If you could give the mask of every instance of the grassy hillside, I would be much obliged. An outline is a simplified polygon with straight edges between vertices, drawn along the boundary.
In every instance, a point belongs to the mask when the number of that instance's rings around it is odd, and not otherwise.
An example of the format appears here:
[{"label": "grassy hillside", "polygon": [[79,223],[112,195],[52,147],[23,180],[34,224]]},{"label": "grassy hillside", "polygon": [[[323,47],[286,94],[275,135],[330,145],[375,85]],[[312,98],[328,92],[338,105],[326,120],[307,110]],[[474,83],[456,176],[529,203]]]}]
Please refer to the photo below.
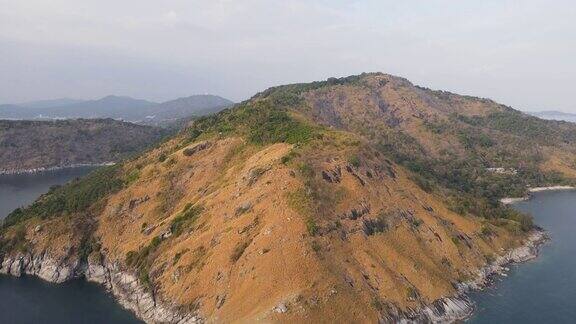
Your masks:
[{"label": "grassy hillside", "polygon": [[116,161],[135,153],[160,140],[165,132],[156,128],[131,124],[109,119],[95,120],[81,120],[49,121],[0,121],[0,171],[8,171],[67,166],[78,164],[92,164]]},{"label": "grassy hillside", "polygon": [[[476,278],[479,269],[523,242],[533,227],[531,218],[498,203],[499,197],[524,194],[527,186],[572,183],[574,176],[574,125],[540,120],[485,99],[467,97],[415,87],[404,79],[382,74],[365,74],[346,78],[272,88],[216,115],[200,118],[175,137],[152,150],[112,168],[102,169],[86,178],[49,192],[28,208],[15,211],[6,220],[1,233],[0,258],[23,253],[48,255],[61,263],[76,260],[90,264],[114,264],[138,276],[138,281],[160,301],[167,301],[181,312],[195,313],[208,321],[350,322],[383,320],[416,314],[419,309],[456,292],[455,284]],[[499,173],[488,168],[514,169]]]}]

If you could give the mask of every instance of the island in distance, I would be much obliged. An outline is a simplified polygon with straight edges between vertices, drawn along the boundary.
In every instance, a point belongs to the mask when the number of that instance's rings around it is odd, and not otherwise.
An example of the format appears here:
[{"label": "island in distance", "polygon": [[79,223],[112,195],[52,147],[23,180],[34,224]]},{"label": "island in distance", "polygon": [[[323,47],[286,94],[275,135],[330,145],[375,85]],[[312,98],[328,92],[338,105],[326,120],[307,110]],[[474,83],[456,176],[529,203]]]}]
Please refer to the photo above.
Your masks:
[{"label": "island in distance", "polygon": [[74,120],[36,121],[20,120],[0,120],[0,174],[27,173],[59,168],[80,166],[97,165],[116,162],[140,151],[169,134],[167,130],[156,127],[135,124],[109,119],[78,119]]},{"label": "island in distance", "polygon": [[110,118],[148,125],[165,125],[180,119],[214,113],[233,104],[230,100],[214,95],[195,95],[176,99],[161,103],[156,103],[145,100],[119,96],[108,96],[95,100],[82,100],[66,99],[46,100],[17,104],[6,104],[0,105],[0,119],[16,119],[20,120],[43,119],[99,118]]},{"label": "island in distance", "polygon": [[176,131],[192,119],[219,111],[231,105],[231,101],[218,96],[208,95],[194,95],[173,100],[158,104],[143,100],[138,100],[127,97],[110,96],[97,100],[86,101],[70,99],[45,100],[15,105],[0,105],[0,173],[20,173],[87,165],[98,165],[115,162],[137,153]]}]

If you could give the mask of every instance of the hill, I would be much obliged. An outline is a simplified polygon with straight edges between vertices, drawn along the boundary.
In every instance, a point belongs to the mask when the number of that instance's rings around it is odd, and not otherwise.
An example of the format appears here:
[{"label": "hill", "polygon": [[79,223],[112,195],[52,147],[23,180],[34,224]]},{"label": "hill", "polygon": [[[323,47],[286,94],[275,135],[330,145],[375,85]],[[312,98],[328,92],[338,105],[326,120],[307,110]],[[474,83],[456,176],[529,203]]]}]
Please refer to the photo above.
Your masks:
[{"label": "hill", "polygon": [[197,95],[181,98],[158,104],[149,101],[119,96],[108,96],[95,100],[84,101],[68,99],[62,99],[39,101],[15,105],[0,105],[0,119],[16,119],[23,120],[46,119],[106,118],[110,118],[138,123],[154,125],[164,125],[173,122],[178,119],[208,114],[218,111],[233,104],[231,101],[217,96],[207,95]]},{"label": "hill", "polygon": [[162,103],[152,107],[148,110],[146,118],[146,123],[153,124],[164,124],[168,122],[173,122],[179,119],[194,117],[215,113],[223,109],[223,108],[232,106],[234,103],[231,101],[218,96],[210,95],[194,95],[192,96],[180,98]]},{"label": "hill", "polygon": [[22,107],[31,108],[35,108],[37,109],[57,107],[81,103],[86,101],[82,100],[67,98],[59,98],[57,99],[42,100],[19,103],[18,106]]},{"label": "hill", "polygon": [[[218,114],[197,119],[181,133],[152,150],[116,166],[101,169],[83,179],[49,192],[28,208],[14,211],[4,222],[0,244],[1,272],[14,274],[29,273],[57,283],[80,276],[107,286],[123,304],[148,322],[343,322],[450,321],[468,316],[473,308],[465,295],[467,287],[482,285],[488,275],[507,262],[524,260],[532,254],[541,234],[530,218],[498,202],[502,196],[524,194],[529,186],[575,183],[576,125],[534,118],[487,99],[468,97],[414,86],[407,80],[378,72],[320,82],[274,87]],[[493,168],[504,168],[510,172],[495,172]]]},{"label": "hill", "polygon": [[160,140],[164,133],[159,129],[131,124],[110,119],[94,120],[77,119],[79,120],[51,121],[0,121],[0,172],[14,172],[44,168],[53,168],[83,164],[98,164],[117,161],[122,158],[135,153]]}]

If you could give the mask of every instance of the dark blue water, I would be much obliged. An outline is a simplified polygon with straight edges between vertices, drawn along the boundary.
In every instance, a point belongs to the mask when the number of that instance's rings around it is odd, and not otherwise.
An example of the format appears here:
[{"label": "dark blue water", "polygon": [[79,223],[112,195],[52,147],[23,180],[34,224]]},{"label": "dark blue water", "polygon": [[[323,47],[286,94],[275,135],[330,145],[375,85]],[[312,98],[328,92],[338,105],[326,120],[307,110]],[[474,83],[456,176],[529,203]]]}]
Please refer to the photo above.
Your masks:
[{"label": "dark blue water", "polygon": [[0,275],[0,323],[123,323],[140,323],[133,315],[119,306],[112,297],[108,295],[98,286],[81,280],[77,280],[60,284],[52,284],[33,277],[14,278]]},{"label": "dark blue water", "polygon": [[[115,323],[140,323],[133,314],[121,308],[105,290],[98,286],[81,280],[77,280],[58,285],[45,282],[33,277],[14,278],[0,275],[0,324],[9,323]],[[75,178],[83,176],[95,168],[83,167],[33,174],[0,176],[0,219],[4,218],[9,212],[18,207],[24,206],[32,202],[41,194],[46,192],[51,186],[65,183]]]},{"label": "dark blue water", "polygon": [[515,208],[532,214],[535,218],[537,223],[548,231],[552,240],[543,247],[540,256],[533,261],[512,267],[508,277],[500,280],[493,286],[482,292],[475,293],[471,296],[477,303],[478,309],[474,317],[470,319],[470,323],[576,323],[576,191],[565,191],[563,192],[545,192],[536,194],[532,200],[516,204]]},{"label": "dark blue water", "polygon": [[15,209],[29,204],[42,194],[48,191],[51,186],[63,184],[75,178],[85,175],[95,167],[78,167],[59,170],[49,171],[33,174],[9,175],[0,175],[0,219],[2,219]]}]

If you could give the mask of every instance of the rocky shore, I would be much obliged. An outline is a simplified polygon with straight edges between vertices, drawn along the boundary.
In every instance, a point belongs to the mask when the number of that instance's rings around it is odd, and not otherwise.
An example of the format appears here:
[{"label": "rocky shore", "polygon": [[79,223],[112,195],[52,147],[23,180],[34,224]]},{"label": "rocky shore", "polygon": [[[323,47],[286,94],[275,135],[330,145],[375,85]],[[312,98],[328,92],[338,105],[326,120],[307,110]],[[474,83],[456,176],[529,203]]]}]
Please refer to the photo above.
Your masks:
[{"label": "rocky shore", "polygon": [[[198,314],[190,314],[179,310],[177,306],[166,302],[159,301],[153,293],[143,287],[135,275],[122,270],[118,263],[97,262],[91,261],[84,264],[65,260],[58,262],[46,254],[36,255],[20,253],[12,257],[6,257],[0,261],[0,274],[19,276],[24,274],[37,276],[44,280],[55,283],[61,283],[72,279],[83,278],[89,281],[99,283],[112,293],[120,304],[125,308],[134,312],[136,316],[148,323],[203,323],[204,319]],[[471,316],[475,309],[475,305],[466,294],[472,290],[480,290],[489,285],[494,276],[503,274],[508,270],[507,266],[513,263],[520,263],[535,258],[538,254],[539,248],[548,238],[543,230],[534,230],[526,240],[525,244],[500,256],[492,263],[479,270],[475,279],[471,281],[458,284],[457,293],[453,296],[442,298],[422,308],[411,311],[392,311],[387,318],[383,318],[383,322],[408,323],[450,323],[463,320]]]},{"label": "rocky shore", "polygon": [[539,187],[529,188],[528,190],[529,194],[527,196],[523,197],[508,197],[500,199],[500,202],[504,204],[512,204],[518,202],[529,200],[531,197],[531,193],[541,192],[546,191],[553,191],[572,190],[576,189],[576,187],[570,186],[549,186],[547,187]]},{"label": "rocky shore", "polygon": [[105,162],[103,163],[84,163],[64,165],[59,166],[47,167],[42,167],[27,169],[0,169],[0,175],[7,175],[28,174],[32,174],[49,171],[53,171],[72,168],[83,167],[95,167],[115,165],[115,162]]},{"label": "rocky shore", "polygon": [[464,320],[470,317],[473,313],[475,309],[474,302],[468,297],[467,293],[474,290],[481,290],[491,284],[494,276],[505,274],[509,270],[508,265],[516,263],[522,263],[537,257],[540,246],[548,240],[546,233],[542,230],[534,230],[529,236],[523,245],[507,252],[496,258],[496,260],[478,271],[476,278],[468,282],[458,284],[457,289],[457,293],[453,296],[440,299],[425,307],[415,311],[402,314],[395,318],[385,319],[398,323],[450,323]]},{"label": "rocky shore", "polygon": [[202,323],[203,319],[197,314],[191,314],[179,311],[177,306],[158,300],[154,294],[142,286],[136,276],[121,269],[117,263],[93,262],[81,263],[77,261],[71,262],[67,260],[57,261],[45,253],[38,255],[20,253],[14,256],[0,259],[0,273],[19,277],[24,274],[36,276],[44,280],[54,283],[61,283],[69,280],[82,278],[102,285],[112,294],[123,307],[135,313],[137,317],[148,323]]}]

